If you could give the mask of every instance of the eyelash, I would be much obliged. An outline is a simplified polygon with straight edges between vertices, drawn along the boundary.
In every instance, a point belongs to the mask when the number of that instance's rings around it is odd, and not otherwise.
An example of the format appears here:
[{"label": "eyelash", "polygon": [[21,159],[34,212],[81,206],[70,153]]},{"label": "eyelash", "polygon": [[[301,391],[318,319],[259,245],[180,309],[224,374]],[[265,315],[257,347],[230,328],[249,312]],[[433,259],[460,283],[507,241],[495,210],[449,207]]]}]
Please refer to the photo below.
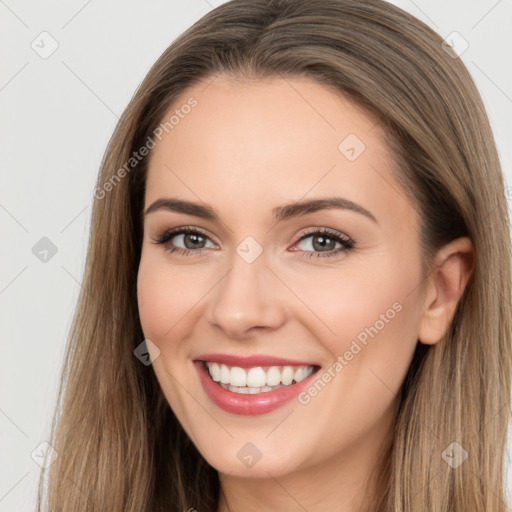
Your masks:
[{"label": "eyelash", "polygon": [[[309,231],[301,236],[295,245],[303,240],[315,235],[325,236],[331,240],[339,243],[343,246],[335,250],[322,252],[308,251],[301,251],[303,256],[308,258],[315,257],[330,257],[342,253],[347,252],[355,248],[356,244],[355,240],[349,237],[345,237],[340,233],[334,230],[327,228],[323,228]],[[210,238],[204,232],[197,228],[183,227],[169,230],[162,233],[154,239],[154,243],[158,245],[163,245],[176,236],[183,234],[194,234],[199,235],[205,238]],[[182,256],[187,256],[191,253],[198,255],[202,254],[207,249],[187,249],[171,246],[165,246],[165,251],[169,253],[176,253]]]}]

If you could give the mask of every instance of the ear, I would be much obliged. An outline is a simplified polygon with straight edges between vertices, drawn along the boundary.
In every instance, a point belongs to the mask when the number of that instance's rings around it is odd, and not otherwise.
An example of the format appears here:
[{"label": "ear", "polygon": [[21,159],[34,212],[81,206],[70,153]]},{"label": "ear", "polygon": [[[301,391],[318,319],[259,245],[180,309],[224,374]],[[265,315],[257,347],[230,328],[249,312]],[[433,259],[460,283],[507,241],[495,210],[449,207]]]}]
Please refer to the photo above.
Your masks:
[{"label": "ear", "polygon": [[473,271],[474,265],[474,247],[469,237],[463,237],[452,241],[440,249],[434,259],[434,264],[432,272],[428,279],[423,312],[420,323],[418,335],[419,341],[424,344],[436,344],[447,331],[453,319],[458,302]]}]

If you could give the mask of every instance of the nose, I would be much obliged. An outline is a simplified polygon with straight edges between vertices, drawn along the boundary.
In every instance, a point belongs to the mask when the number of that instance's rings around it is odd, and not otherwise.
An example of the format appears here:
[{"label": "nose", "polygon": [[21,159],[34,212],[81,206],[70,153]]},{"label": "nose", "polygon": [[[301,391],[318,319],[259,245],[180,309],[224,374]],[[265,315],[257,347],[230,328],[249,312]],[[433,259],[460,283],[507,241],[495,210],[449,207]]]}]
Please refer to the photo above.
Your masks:
[{"label": "nose", "polygon": [[222,330],[225,335],[233,339],[243,339],[260,332],[264,329],[272,330],[280,327],[286,321],[286,307],[284,297],[280,296],[282,292],[282,284],[267,267],[263,254],[250,264],[236,253],[233,258],[232,266],[212,291],[211,300],[207,315],[210,325]]}]

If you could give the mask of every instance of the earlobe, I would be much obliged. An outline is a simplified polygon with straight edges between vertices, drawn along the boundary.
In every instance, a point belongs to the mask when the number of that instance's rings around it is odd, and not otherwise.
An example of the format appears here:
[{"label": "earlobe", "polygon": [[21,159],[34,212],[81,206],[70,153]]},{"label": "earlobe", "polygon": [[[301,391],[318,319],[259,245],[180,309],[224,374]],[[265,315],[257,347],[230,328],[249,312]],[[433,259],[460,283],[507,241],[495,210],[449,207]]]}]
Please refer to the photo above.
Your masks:
[{"label": "earlobe", "polygon": [[433,269],[428,279],[423,312],[419,327],[418,338],[421,343],[428,344],[435,344],[442,338],[447,331],[453,319],[457,305],[472,274],[474,266],[474,248],[471,240],[466,236],[452,241],[439,250],[435,258]]}]

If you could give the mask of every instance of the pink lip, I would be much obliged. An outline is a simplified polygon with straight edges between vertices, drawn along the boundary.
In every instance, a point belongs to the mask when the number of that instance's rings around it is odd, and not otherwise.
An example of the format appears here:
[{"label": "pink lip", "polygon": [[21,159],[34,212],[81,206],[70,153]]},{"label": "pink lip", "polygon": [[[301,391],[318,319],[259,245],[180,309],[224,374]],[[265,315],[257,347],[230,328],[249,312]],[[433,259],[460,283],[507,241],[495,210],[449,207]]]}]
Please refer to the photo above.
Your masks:
[{"label": "pink lip", "polygon": [[[311,383],[312,379],[316,377],[316,371],[298,383],[270,391],[253,394],[241,394],[230,391],[223,388],[211,378],[203,360],[195,360],[194,364],[198,372],[201,383],[205,392],[212,402],[225,411],[230,413],[242,415],[257,415],[271,412],[287,403],[293,399]],[[267,362],[270,360],[258,356],[258,362]],[[283,363],[275,363],[275,358],[272,358],[272,365],[279,365]],[[304,363],[295,363],[294,361],[293,365],[297,364],[301,365]],[[208,357],[207,361],[213,361]],[[239,361],[241,358],[234,358]],[[280,358],[279,361],[285,361]],[[247,362],[246,358],[243,362]]]},{"label": "pink lip", "polygon": [[237,366],[242,368],[246,368],[260,366],[315,366],[315,363],[288,359],[265,355],[241,356],[237,356],[230,354],[219,354],[211,353],[209,354],[204,354],[197,357],[196,360],[204,361],[215,362],[229,366]]}]

